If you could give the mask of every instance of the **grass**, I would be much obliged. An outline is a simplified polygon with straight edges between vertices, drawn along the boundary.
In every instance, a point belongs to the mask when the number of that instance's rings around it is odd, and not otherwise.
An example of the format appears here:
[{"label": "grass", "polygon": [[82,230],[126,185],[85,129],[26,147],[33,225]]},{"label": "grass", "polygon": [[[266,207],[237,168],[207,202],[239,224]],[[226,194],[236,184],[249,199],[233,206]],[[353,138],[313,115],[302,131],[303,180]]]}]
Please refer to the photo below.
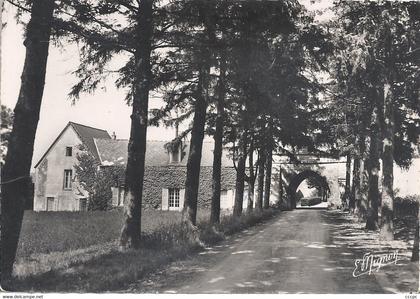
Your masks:
[{"label": "grass", "polygon": [[[18,247],[16,261],[14,267],[14,274],[21,278],[33,275],[38,275],[56,269],[64,269],[77,262],[84,262],[104,254],[108,254],[113,249],[118,247],[118,241],[123,223],[123,212],[120,208],[112,211],[70,212],[41,212],[25,211]],[[142,216],[142,231],[148,236],[160,228],[170,226],[180,222],[182,213],[175,212],[152,210],[145,210]],[[199,217],[207,217],[201,211]]]},{"label": "grass", "polygon": [[[37,254],[75,250],[89,247],[93,245],[109,243],[118,239],[123,223],[123,213],[122,208],[110,211],[70,212],[43,212],[25,211],[17,253],[18,258],[28,257],[35,253]],[[142,230],[147,233],[155,230],[163,225],[180,222],[181,214],[176,212],[149,210],[143,212],[142,223]]]},{"label": "grass", "polygon": [[[209,212],[199,211],[199,221],[194,235],[181,221],[181,213],[150,211],[144,213],[143,226],[145,230],[142,236],[144,246],[138,250],[119,251],[115,238],[119,235],[118,215],[123,213],[112,211],[109,217],[92,214],[91,222],[98,219],[98,223],[92,224],[87,220],[83,220],[87,215],[74,214],[76,220],[70,219],[71,212],[64,221],[69,227],[85,229],[88,234],[86,239],[79,234],[69,234],[74,240],[70,250],[61,251],[48,251],[64,245],[51,245],[46,241],[32,240],[44,253],[33,253],[26,257],[21,257],[20,262],[16,263],[15,270],[16,279],[13,286],[13,290],[20,291],[67,292],[99,292],[120,290],[144,276],[173,261],[184,258],[201,250],[206,246],[216,244],[229,235],[233,234],[264,220],[272,217],[278,211],[269,209],[263,212],[256,212],[245,214],[238,218],[230,216],[222,216],[220,224],[213,228],[207,221]],[[24,239],[29,237],[25,234],[42,227],[41,222],[53,223],[53,219],[61,219],[55,216],[49,218],[43,215],[45,219],[39,218],[35,226],[22,231]],[[55,233],[49,233],[46,239],[51,240]],[[103,234],[107,236],[101,236],[101,229],[110,228]],[[90,232],[89,227],[97,233],[95,242],[95,234]],[[107,226],[104,217],[110,221]],[[53,231],[59,230],[54,227]],[[42,237],[40,232],[37,236]]]},{"label": "grass", "polygon": [[44,253],[59,252],[69,250],[74,250],[112,241],[118,234],[121,229],[123,221],[122,212],[117,210],[106,212],[41,212],[25,211],[19,242],[17,254],[18,258],[28,257],[35,253],[39,254]]}]

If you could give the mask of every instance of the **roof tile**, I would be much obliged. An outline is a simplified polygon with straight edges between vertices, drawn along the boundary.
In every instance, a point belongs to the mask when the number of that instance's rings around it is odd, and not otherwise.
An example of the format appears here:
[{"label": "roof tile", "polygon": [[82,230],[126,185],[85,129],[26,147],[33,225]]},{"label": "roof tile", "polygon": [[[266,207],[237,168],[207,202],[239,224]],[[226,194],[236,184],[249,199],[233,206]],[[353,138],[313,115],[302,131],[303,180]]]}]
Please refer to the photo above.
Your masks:
[{"label": "roof tile", "polygon": [[72,122],[68,122],[74,129],[82,141],[88,148],[92,154],[94,154],[96,158],[100,158],[99,157],[94,141],[95,138],[107,139],[111,139],[111,138],[107,131],[105,130],[95,128],[76,123]]}]

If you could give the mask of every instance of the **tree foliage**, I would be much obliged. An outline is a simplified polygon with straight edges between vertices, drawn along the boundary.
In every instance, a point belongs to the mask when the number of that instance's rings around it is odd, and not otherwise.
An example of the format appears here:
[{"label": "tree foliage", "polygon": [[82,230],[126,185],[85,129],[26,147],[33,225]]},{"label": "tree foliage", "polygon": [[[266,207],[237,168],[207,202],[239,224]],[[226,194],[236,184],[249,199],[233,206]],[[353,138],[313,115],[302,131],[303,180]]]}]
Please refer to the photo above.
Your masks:
[{"label": "tree foliage", "polygon": [[115,187],[117,188],[123,184],[122,180],[124,172],[124,168],[120,166],[100,167],[100,162],[83,146],[79,147],[80,152],[76,155],[77,163],[74,167],[75,171],[75,179],[80,186],[89,194],[88,203],[88,210],[108,210],[112,209],[112,194],[111,187]]},{"label": "tree foliage", "polygon": [[10,135],[13,127],[13,111],[9,108],[4,105],[1,105],[1,125],[0,132],[1,136],[0,147],[0,165],[4,165],[4,160],[7,153],[8,140],[10,139]]}]

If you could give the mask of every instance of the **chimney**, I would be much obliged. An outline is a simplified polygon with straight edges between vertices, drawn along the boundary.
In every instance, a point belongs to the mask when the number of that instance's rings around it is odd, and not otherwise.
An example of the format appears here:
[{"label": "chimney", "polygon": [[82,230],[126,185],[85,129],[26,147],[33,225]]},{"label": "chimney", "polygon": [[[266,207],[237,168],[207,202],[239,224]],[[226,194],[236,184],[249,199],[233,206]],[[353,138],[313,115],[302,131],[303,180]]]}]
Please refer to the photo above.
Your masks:
[{"label": "chimney", "polygon": [[113,140],[116,140],[116,136],[115,131],[111,134],[113,135],[111,136]]}]

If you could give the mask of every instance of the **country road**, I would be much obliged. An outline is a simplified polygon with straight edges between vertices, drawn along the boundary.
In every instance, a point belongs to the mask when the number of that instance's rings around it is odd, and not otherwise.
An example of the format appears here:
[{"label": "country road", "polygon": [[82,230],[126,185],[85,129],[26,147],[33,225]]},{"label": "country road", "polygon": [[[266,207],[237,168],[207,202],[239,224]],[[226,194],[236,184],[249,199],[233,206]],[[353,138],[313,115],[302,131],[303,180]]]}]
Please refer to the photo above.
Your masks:
[{"label": "country road", "polygon": [[[357,246],[349,247],[347,242],[342,239],[343,229],[340,225],[342,221],[338,212],[319,210],[296,210],[288,212],[284,212],[275,218],[237,235],[216,246],[209,248],[198,256],[186,261],[178,262],[138,283],[134,284],[130,287],[129,292],[160,293],[388,293],[389,289],[383,287],[384,283],[378,283],[379,275],[366,275],[356,278],[352,276],[354,265],[354,260],[363,256],[364,250]],[[398,271],[409,263],[403,262],[403,267],[396,265],[389,265],[379,271]],[[346,235],[351,236],[351,232]]]}]

